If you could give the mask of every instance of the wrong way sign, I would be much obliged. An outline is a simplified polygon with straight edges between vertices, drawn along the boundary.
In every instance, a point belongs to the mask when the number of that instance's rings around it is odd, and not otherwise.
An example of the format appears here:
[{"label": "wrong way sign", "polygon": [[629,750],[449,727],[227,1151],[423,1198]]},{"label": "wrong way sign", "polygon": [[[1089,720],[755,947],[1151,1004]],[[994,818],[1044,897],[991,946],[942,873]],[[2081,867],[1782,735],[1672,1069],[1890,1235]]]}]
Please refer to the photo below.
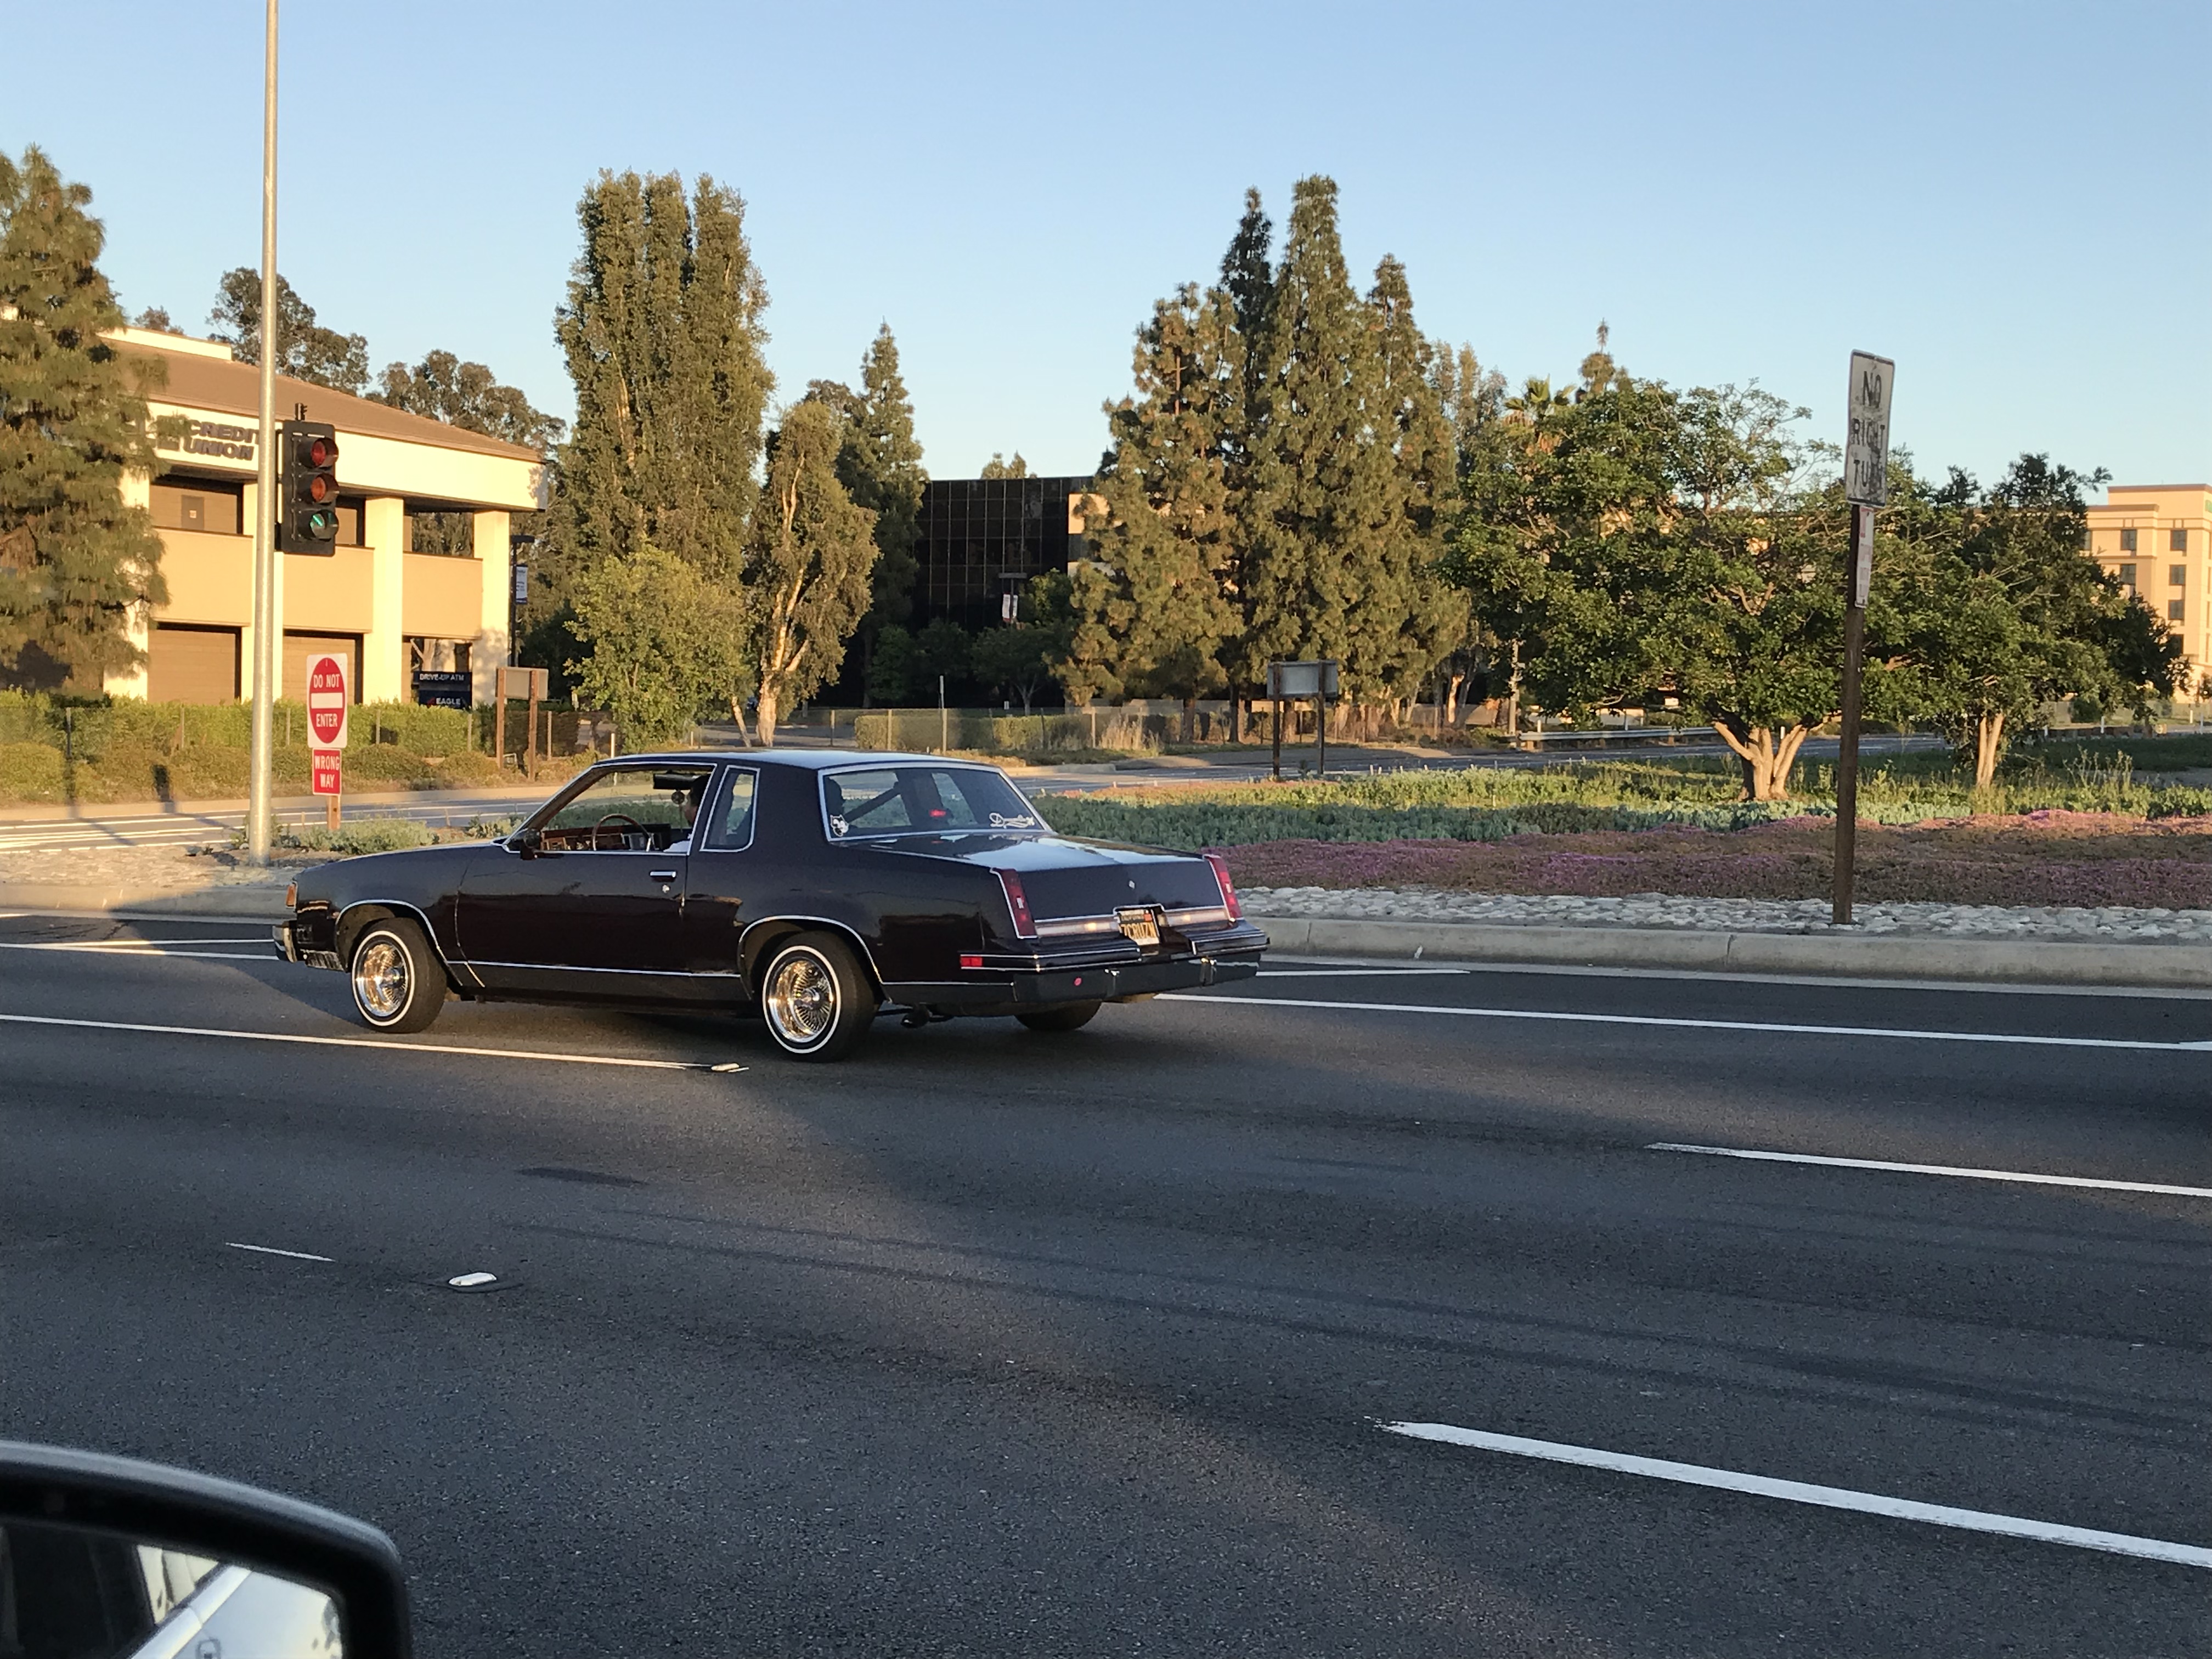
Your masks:
[{"label": "wrong way sign", "polygon": [[342,750],[347,745],[347,719],[349,704],[349,660],[345,653],[325,653],[311,656],[307,661],[307,708],[311,747],[325,750]]}]

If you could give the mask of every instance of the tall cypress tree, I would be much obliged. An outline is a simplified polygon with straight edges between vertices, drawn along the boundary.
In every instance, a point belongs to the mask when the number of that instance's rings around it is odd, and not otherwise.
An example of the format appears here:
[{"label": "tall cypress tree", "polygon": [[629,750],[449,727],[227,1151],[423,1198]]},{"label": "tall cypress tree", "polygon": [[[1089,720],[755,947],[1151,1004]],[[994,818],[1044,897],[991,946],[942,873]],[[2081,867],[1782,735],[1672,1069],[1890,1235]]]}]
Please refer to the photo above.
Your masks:
[{"label": "tall cypress tree", "polygon": [[836,382],[813,382],[807,397],[828,404],[846,419],[845,436],[836,461],[837,474],[854,503],[875,514],[878,556],[873,576],[873,594],[863,632],[871,633],[888,623],[903,623],[911,613],[918,563],[915,552],[920,538],[920,511],[928,477],[914,425],[914,408],[901,372],[897,346],[890,326],[885,322],[863,356],[859,392]]},{"label": "tall cypress tree", "polygon": [[1346,692],[1365,699],[1381,694],[1389,683],[1396,652],[1385,647],[1364,606],[1395,622],[1403,616],[1384,554],[1394,504],[1392,451],[1372,428],[1382,392],[1372,313],[1352,289],[1339,240],[1335,182],[1318,174],[1299,180],[1260,348],[1264,368],[1265,420],[1257,438],[1252,503],[1253,538],[1246,556],[1246,663],[1334,656],[1343,663]]},{"label": "tall cypress tree", "polygon": [[764,360],[766,291],[744,235],[742,198],[702,174],[688,198],[680,176],[605,173],[584,192],[577,211],[584,242],[556,325],[578,398],[574,433],[561,452],[551,529],[554,584],[609,555],[627,556],[648,541],[717,579],[737,572],[756,495],[765,406],[775,382]]},{"label": "tall cypress tree", "polygon": [[1224,596],[1237,614],[1237,634],[1222,653],[1235,705],[1235,738],[1244,738],[1245,694],[1263,689],[1265,664],[1246,647],[1253,625],[1251,584],[1245,568],[1248,551],[1256,538],[1254,510],[1258,446],[1266,416],[1266,364],[1261,349],[1275,285],[1271,266],[1273,229],[1257,188],[1249,188],[1238,228],[1222,261],[1218,293],[1225,297],[1233,325],[1227,342],[1232,368],[1219,410],[1218,426],[1230,545],[1222,566]]},{"label": "tall cypress tree", "polygon": [[1468,620],[1464,595],[1449,586],[1436,571],[1457,501],[1456,440],[1444,402],[1444,385],[1455,377],[1450,359],[1422,337],[1414,324],[1412,296],[1404,266],[1393,257],[1384,256],[1369,296],[1377,357],[1377,434],[1390,448],[1389,506],[1383,526],[1378,587],[1358,620],[1385,696],[1395,703],[1409,701],[1441,660],[1461,643]]},{"label": "tall cypress tree", "polygon": [[64,183],[48,157],[31,146],[19,164],[0,153],[0,678],[48,686],[67,680],[94,686],[102,674],[143,659],[128,635],[132,609],[167,599],[159,565],[162,545],[145,508],[125,506],[121,489],[126,472],[150,473],[155,466],[144,393],[160,383],[161,363],[139,353],[123,358],[100,337],[126,321],[98,264],[104,228],[85,211],[92,195],[85,185]]},{"label": "tall cypress tree", "polygon": [[1224,574],[1233,544],[1220,439],[1223,406],[1235,400],[1234,311],[1225,295],[1186,284],[1140,329],[1133,359],[1136,393],[1106,407],[1113,444],[1096,480],[1108,507],[1091,544],[1107,580],[1077,585],[1073,593],[1113,644],[1108,664],[1123,686],[1182,701],[1184,741],[1194,737],[1194,700],[1224,688],[1221,643],[1234,633],[1236,618],[1224,592]]}]

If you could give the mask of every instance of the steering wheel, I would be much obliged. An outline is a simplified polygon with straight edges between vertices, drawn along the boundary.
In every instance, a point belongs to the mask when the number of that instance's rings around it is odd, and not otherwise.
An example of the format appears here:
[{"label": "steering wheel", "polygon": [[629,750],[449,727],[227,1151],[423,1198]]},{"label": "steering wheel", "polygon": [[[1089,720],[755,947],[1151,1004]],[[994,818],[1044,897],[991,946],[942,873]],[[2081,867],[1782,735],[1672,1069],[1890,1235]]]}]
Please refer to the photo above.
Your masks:
[{"label": "steering wheel", "polygon": [[604,815],[594,826],[592,833],[592,850],[627,850],[627,832],[623,832],[621,842],[612,848],[603,848],[600,841],[609,824],[618,821],[628,827],[628,830],[643,834],[645,826],[629,815],[616,812]]}]

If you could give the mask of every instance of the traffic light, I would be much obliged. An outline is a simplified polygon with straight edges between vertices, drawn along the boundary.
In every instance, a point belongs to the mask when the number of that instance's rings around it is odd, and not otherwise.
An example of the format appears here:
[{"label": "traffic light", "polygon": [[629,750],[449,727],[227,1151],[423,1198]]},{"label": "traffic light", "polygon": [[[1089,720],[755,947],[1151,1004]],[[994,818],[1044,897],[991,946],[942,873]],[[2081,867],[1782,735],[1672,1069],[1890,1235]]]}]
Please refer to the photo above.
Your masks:
[{"label": "traffic light", "polygon": [[280,552],[332,556],[336,550],[338,526],[337,465],[338,453],[333,426],[322,422],[289,420],[280,424],[276,546]]}]

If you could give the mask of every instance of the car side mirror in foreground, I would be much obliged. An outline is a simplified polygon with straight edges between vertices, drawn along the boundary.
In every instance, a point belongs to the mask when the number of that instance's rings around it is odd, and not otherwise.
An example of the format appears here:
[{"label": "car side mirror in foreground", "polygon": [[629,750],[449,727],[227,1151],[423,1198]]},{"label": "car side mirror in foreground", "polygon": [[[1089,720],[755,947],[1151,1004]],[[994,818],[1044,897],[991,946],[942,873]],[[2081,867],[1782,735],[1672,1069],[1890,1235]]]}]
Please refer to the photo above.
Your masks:
[{"label": "car side mirror in foreground", "polygon": [[504,844],[510,849],[526,856],[533,855],[541,850],[543,846],[543,833],[537,829],[521,828],[512,832],[504,839]]},{"label": "car side mirror in foreground", "polygon": [[115,1659],[206,1654],[273,1659],[410,1659],[411,1637],[404,1579],[398,1551],[382,1531],[335,1512],[246,1486],[155,1464],[58,1448],[0,1441],[0,1653],[111,1655]]}]

